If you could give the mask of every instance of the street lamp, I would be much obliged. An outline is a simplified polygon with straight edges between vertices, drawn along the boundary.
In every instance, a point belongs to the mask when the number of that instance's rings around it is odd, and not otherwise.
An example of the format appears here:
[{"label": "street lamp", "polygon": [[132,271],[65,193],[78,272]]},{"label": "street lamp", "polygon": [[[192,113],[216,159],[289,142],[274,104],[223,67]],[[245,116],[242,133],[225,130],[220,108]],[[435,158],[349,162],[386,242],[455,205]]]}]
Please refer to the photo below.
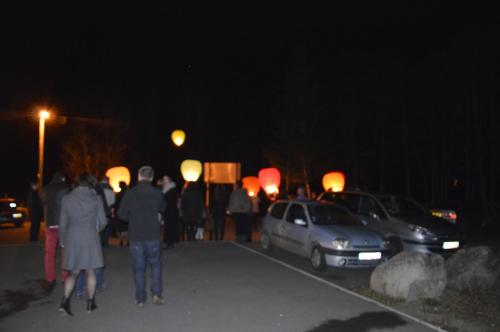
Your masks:
[{"label": "street lamp", "polygon": [[44,150],[44,139],[45,125],[45,121],[50,117],[50,113],[47,110],[43,109],[38,113],[39,121],[39,150],[38,173],[38,186],[39,194],[42,195],[43,176],[43,172]]}]

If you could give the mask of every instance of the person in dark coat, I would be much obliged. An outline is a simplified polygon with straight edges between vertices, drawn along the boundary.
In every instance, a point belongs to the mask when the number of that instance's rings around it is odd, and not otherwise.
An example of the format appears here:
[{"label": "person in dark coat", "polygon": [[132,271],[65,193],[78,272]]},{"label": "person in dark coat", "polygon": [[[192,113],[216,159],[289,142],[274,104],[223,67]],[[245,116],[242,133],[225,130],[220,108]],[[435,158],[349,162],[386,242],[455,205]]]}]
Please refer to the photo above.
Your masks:
[{"label": "person in dark coat", "polygon": [[32,181],[28,192],[27,199],[27,203],[28,211],[31,223],[30,230],[30,241],[35,242],[39,240],[39,233],[42,216],[43,211],[39,193],[38,190],[38,185],[36,181]]},{"label": "person in dark coat", "polygon": [[119,218],[129,221],[129,230],[128,234],[130,242],[130,250],[133,260],[133,268],[135,288],[135,295],[136,303],[139,308],[143,308],[147,299],[146,286],[146,269],[148,265],[151,267],[151,286],[152,300],[153,304],[163,304],[162,287],[161,234],[160,214],[165,211],[166,205],[161,192],[158,188],[153,187],[151,183],[154,177],[154,171],[152,167],[148,166],[142,166],[138,172],[138,184],[133,188],[128,190],[122,200],[118,213]]},{"label": "person in dark coat", "polygon": [[[56,173],[49,184],[44,188],[43,192],[42,201],[44,209],[45,233],[45,255],[44,255],[46,286],[47,291],[51,291],[55,288],[56,274],[56,257],[57,245],[59,241],[59,223],[62,199],[65,194],[69,191],[69,187],[66,183],[66,179],[61,173]],[[65,280],[67,276],[67,272],[63,271],[62,279]]]},{"label": "person in dark coat", "polygon": [[170,177],[166,176],[163,176],[161,184],[162,184],[162,193],[166,203],[166,209],[163,215],[164,225],[164,238],[163,240],[167,248],[173,248],[175,243],[179,242],[179,213],[177,205],[179,197],[176,186],[176,183],[172,181]]},{"label": "person in dark coat", "polygon": [[183,220],[187,229],[187,237],[189,242],[195,239],[195,236],[198,226],[202,224],[203,220],[203,215],[204,207],[203,196],[201,192],[197,187],[197,184],[194,182],[189,182],[182,196],[181,201],[181,208],[182,212]]},{"label": "person in dark coat", "polygon": [[88,300],[87,301],[87,311],[91,312],[97,308],[95,303],[96,279],[95,269],[102,268],[104,264],[99,234],[106,226],[107,220],[102,200],[96,192],[94,188],[97,181],[96,177],[87,173],[78,176],[77,186],[62,199],[59,229],[60,233],[60,244],[64,248],[63,269],[70,272],[65,281],[64,288],[64,295],[59,309],[63,314],[72,315],[70,308],[70,298],[74,288],[77,277],[80,272],[85,269]]},{"label": "person in dark coat", "polygon": [[[117,212],[115,216],[117,226],[118,226],[120,242],[120,246],[127,245],[128,245],[128,221],[123,220],[118,217]],[[120,181],[119,186],[121,190],[116,194],[115,211],[118,211],[120,207],[123,198],[127,190],[127,185],[124,181]]]},{"label": "person in dark coat", "polygon": [[224,239],[225,226],[226,216],[226,212],[228,200],[228,195],[225,186],[221,184],[217,184],[214,190],[213,198],[212,198],[210,211],[212,215],[214,223],[214,240],[218,241]]}]

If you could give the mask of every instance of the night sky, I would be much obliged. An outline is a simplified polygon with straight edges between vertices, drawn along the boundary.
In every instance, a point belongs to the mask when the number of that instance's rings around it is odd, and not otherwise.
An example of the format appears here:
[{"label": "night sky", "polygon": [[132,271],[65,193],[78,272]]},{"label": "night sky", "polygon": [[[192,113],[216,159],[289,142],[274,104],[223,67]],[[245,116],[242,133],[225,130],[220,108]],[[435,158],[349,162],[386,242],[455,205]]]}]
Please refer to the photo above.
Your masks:
[{"label": "night sky", "polygon": [[[123,155],[123,163],[135,171],[142,164],[151,164],[160,173],[179,178],[178,163],[187,157],[208,161],[241,161],[244,175],[255,175],[259,169],[271,165],[267,151],[285,146],[279,140],[289,140],[291,146],[314,146],[309,161],[312,185],[318,187],[324,170],[342,169],[355,184],[378,190],[383,177],[400,179],[385,184],[385,188],[403,191],[408,180],[417,183],[428,173],[447,171],[447,181],[466,177],[465,159],[455,158],[456,147],[465,144],[459,140],[468,129],[468,116],[474,112],[467,100],[488,101],[484,117],[476,129],[480,136],[497,106],[498,76],[498,26],[487,8],[457,7],[441,1],[412,4],[370,2],[326,7],[244,4],[167,7],[127,6],[106,7],[6,8],[1,11],[0,100],[1,151],[2,155],[1,192],[24,193],[37,168],[37,123],[33,114],[38,107],[45,106],[68,120],[48,122],[46,148],[46,181],[57,170],[62,169],[62,145],[83,125],[90,132],[119,136],[127,148]],[[453,160],[437,169],[426,155],[443,156],[432,147],[442,143],[445,151],[452,151]],[[170,140],[170,132],[179,127],[187,132],[186,146],[176,150]],[[493,151],[498,138],[494,126],[485,131],[493,133],[486,148]],[[288,135],[299,136],[296,144],[284,134],[289,123],[291,128],[302,128]],[[409,134],[408,145],[398,144]],[[497,160],[486,159],[486,163],[496,164]],[[491,166],[486,171],[486,177],[491,176]],[[403,155],[410,145],[412,153]]]}]

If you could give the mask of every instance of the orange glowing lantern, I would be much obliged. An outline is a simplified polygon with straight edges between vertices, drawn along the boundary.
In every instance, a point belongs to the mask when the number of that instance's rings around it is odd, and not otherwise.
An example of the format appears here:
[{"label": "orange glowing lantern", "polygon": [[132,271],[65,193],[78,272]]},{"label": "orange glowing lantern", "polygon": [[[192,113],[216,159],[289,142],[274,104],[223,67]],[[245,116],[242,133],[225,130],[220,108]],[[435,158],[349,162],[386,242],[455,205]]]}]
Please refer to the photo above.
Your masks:
[{"label": "orange glowing lantern", "polygon": [[242,180],[243,184],[243,188],[244,188],[248,191],[248,195],[251,197],[257,196],[258,192],[259,194],[260,188],[259,180],[257,177],[253,176],[247,176],[249,177],[244,177]]},{"label": "orange glowing lantern", "polygon": [[109,179],[109,183],[115,192],[120,192],[121,190],[120,186],[119,185],[120,182],[124,182],[128,185],[130,185],[131,177],[129,170],[126,167],[122,166],[117,166],[119,167],[114,167],[109,169],[106,173],[106,175]]},{"label": "orange glowing lantern", "polygon": [[198,180],[202,173],[202,164],[200,161],[194,160],[184,160],[181,164],[181,173],[185,181],[194,182]]},{"label": "orange glowing lantern", "polygon": [[324,186],[325,191],[328,191],[339,192],[343,190],[345,185],[345,175],[341,172],[332,172],[325,174],[322,180],[323,188]]},{"label": "orange glowing lantern", "polygon": [[176,146],[180,146],[184,143],[186,135],[184,131],[182,130],[174,130],[171,135],[171,138],[174,143]]},{"label": "orange glowing lantern", "polygon": [[265,190],[267,194],[277,194],[279,191],[280,180],[281,176],[279,170],[276,168],[267,168],[259,171],[258,178],[259,183],[261,187]]}]

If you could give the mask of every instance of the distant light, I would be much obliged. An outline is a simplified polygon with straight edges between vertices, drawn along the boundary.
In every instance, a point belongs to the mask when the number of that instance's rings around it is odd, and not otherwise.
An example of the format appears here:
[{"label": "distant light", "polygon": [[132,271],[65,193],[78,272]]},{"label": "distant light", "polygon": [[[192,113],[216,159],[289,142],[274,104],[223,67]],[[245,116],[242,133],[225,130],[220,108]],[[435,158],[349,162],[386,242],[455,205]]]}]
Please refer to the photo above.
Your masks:
[{"label": "distant light", "polygon": [[12,208],[14,208],[18,205],[15,203],[10,203],[9,206]]},{"label": "distant light", "polygon": [[202,173],[202,165],[200,161],[196,160],[184,160],[181,164],[181,173],[185,181],[192,182],[197,182]]},{"label": "distant light", "polygon": [[120,182],[125,182],[127,186],[130,185],[131,177],[129,170],[126,167],[122,166],[116,166],[118,167],[114,167],[107,170],[106,175],[109,179],[109,183],[115,192],[120,192],[121,190],[120,186]]},{"label": "distant light", "polygon": [[41,110],[39,113],[39,118],[43,120],[45,120],[49,118],[50,117],[50,113],[46,110]]},{"label": "distant light", "polygon": [[179,130],[174,130],[171,135],[171,138],[174,143],[176,146],[180,146],[184,143],[186,135],[184,131],[177,129]]},{"label": "distant light", "polygon": [[258,180],[262,188],[269,194],[276,194],[279,192],[279,188],[281,177],[279,170],[276,168],[266,168],[259,171],[258,176]]},{"label": "distant light", "polygon": [[449,218],[452,219],[456,220],[457,218],[457,214],[452,212],[449,213]]},{"label": "distant light", "polygon": [[344,190],[345,182],[345,175],[341,172],[331,172],[324,175],[322,182],[325,191],[328,191],[339,192]]},{"label": "distant light", "polygon": [[243,187],[244,188],[248,191],[249,196],[254,197],[252,196],[257,196],[260,190],[260,186],[258,178],[254,176],[247,176],[242,179]]}]

